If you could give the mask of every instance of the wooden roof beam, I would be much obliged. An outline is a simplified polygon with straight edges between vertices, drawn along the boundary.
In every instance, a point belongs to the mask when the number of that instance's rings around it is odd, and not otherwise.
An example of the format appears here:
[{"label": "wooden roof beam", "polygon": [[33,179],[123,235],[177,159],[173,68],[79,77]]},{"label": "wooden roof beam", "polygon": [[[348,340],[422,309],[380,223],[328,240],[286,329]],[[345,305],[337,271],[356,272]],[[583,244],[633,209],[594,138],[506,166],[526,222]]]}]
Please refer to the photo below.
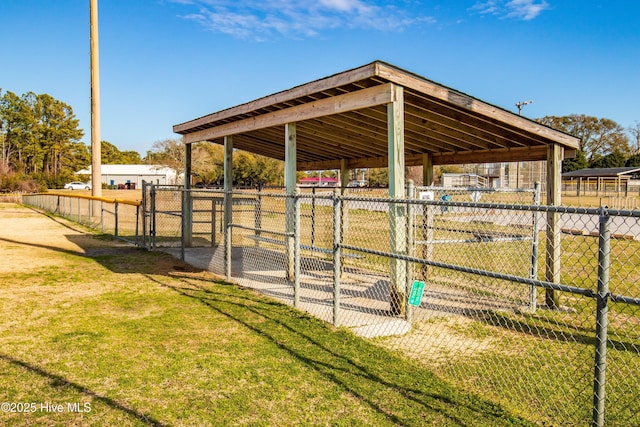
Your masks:
[{"label": "wooden roof beam", "polygon": [[260,98],[253,101],[211,114],[180,124],[174,126],[173,131],[177,133],[184,134],[188,133],[194,128],[201,126],[207,127],[207,125],[218,120],[247,113],[279,103],[283,103],[297,98],[306,96],[336,87],[368,78],[369,78],[375,73],[375,63],[371,63],[346,72],[339,73],[313,82],[297,86],[293,88]]},{"label": "wooden roof beam", "polygon": [[539,141],[535,141],[530,138],[526,138],[526,143],[517,141],[525,138],[514,135],[510,138],[470,124],[468,124],[466,118],[454,111],[443,111],[443,108],[436,106],[429,106],[425,103],[417,102],[414,98],[407,102],[408,104],[406,108],[408,119],[418,123],[424,120],[433,123],[437,123],[441,128],[443,132],[458,135],[459,138],[466,141],[475,141],[479,147],[490,148],[504,147],[514,143],[523,146],[539,144]]},{"label": "wooden roof beam", "polygon": [[[534,147],[503,149],[449,153],[433,153],[433,165],[506,162],[517,161],[533,161],[546,160],[547,152],[547,146],[542,145]],[[355,168],[379,168],[386,167],[388,162],[387,157],[382,156],[380,157],[372,157],[353,159],[347,159],[347,167],[352,169]],[[298,170],[311,170],[334,169],[339,168],[339,160],[332,160],[328,161],[308,162],[298,162]],[[422,165],[423,155],[421,154],[405,155],[405,166],[415,166]]]},{"label": "wooden roof beam", "polygon": [[452,105],[459,107],[467,114],[472,113],[485,118],[495,125],[508,126],[525,131],[550,142],[559,143],[570,148],[579,148],[580,139],[558,131],[479,100],[468,95],[440,85],[383,63],[377,63],[376,74],[385,78],[389,81],[405,87],[407,91],[414,90]]},{"label": "wooden roof beam", "polygon": [[293,107],[264,114],[187,134],[184,138],[186,143],[190,143],[258,130],[274,126],[278,126],[345,112],[383,104],[387,104],[395,98],[395,86],[389,83],[334,97],[322,99],[308,104],[303,104]]}]

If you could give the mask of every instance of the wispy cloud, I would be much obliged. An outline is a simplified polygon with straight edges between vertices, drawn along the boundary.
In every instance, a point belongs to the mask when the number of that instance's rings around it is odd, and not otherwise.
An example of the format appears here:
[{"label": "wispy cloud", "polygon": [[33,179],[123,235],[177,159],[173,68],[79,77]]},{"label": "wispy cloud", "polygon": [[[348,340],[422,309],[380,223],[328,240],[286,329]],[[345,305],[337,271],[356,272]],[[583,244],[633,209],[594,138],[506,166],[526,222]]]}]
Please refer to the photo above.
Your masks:
[{"label": "wispy cloud", "polygon": [[499,16],[505,18],[510,18],[528,21],[533,19],[540,15],[543,11],[549,9],[549,4],[544,0],[489,0],[477,3],[470,9],[481,14],[490,14]]},{"label": "wispy cloud", "polygon": [[252,0],[172,0],[173,2],[191,6],[195,11],[182,17],[198,22],[212,31],[228,34],[240,38],[259,40],[265,40],[277,37],[286,37],[295,38],[316,36],[324,31],[340,28],[357,28],[384,31],[400,31],[412,25],[434,23],[435,19],[424,16],[415,16],[415,11],[402,7],[403,2],[363,0]]}]

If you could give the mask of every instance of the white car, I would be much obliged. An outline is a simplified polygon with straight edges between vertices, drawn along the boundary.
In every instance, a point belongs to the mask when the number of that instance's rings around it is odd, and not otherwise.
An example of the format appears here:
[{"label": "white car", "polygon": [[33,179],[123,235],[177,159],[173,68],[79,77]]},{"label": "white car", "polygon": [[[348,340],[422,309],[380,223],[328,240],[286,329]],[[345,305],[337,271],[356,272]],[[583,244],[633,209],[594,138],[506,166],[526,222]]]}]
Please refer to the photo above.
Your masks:
[{"label": "white car", "polygon": [[72,182],[64,185],[64,189],[77,190],[89,190],[91,189],[91,185],[90,183],[76,182]]}]

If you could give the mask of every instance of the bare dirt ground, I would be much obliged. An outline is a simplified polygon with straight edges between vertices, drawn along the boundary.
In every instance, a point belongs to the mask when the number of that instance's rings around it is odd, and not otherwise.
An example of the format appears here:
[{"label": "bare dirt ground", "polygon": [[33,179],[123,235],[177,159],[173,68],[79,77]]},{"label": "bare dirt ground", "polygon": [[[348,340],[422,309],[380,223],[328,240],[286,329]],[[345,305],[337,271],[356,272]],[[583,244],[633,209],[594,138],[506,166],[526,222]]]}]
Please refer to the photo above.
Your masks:
[{"label": "bare dirt ground", "polygon": [[[55,265],[58,259],[53,255],[61,251],[76,255],[92,255],[118,251],[128,245],[107,239],[96,239],[92,233],[83,227],[62,218],[54,217],[33,209],[9,203],[0,203],[0,273],[14,273],[25,272],[33,269]],[[472,350],[476,353],[491,349],[491,340],[487,338],[477,339],[466,336],[458,330],[465,327],[469,321],[466,317],[449,315],[439,318],[437,312],[430,312],[426,319],[438,318],[438,322],[419,322],[412,333],[392,339],[386,344],[407,350],[411,347],[415,351],[415,340],[429,341],[431,345],[422,345],[426,352],[421,356],[427,356],[435,362],[444,362],[455,354],[465,354]],[[440,343],[434,346],[433,341]]]},{"label": "bare dirt ground", "polygon": [[74,254],[86,254],[91,248],[106,247],[116,248],[122,244],[116,242],[97,240],[82,227],[61,218],[48,216],[36,210],[10,203],[0,203],[0,272],[17,272],[30,270],[55,264],[55,258],[51,256],[52,250],[68,252]]}]

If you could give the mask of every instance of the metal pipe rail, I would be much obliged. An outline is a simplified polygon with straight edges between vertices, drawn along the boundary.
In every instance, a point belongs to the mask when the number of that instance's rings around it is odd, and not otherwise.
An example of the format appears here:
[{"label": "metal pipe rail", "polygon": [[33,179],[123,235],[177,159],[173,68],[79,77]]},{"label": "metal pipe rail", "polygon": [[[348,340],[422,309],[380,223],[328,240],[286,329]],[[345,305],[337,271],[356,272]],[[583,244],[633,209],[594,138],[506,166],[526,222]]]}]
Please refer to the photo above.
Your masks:
[{"label": "metal pipe rail", "polygon": [[236,228],[263,233],[271,234],[286,237],[293,237],[295,233],[289,232],[282,232],[252,227],[239,224],[238,224],[231,223],[227,225],[232,228]]},{"label": "metal pipe rail", "polygon": [[[139,233],[139,229],[141,202],[115,198],[99,197],[76,194],[70,194],[54,192],[49,193],[41,193],[29,195],[23,195],[23,203],[43,209],[55,214],[57,214],[93,228],[98,228],[101,232],[105,232],[105,213],[112,215],[114,219],[113,238],[137,245],[141,245]],[[119,208],[120,205],[130,206],[135,207],[135,229],[133,239],[126,238],[121,235],[121,228],[123,214]],[[98,222],[92,221],[96,208],[100,213]],[[51,204],[44,200],[46,198],[55,198],[55,203]],[[83,212],[82,200],[87,201],[87,205]],[[61,205],[61,199],[69,199],[68,207],[64,201]],[[77,205],[73,207],[72,200],[77,200]],[[100,203],[100,207],[94,207],[94,203]],[[109,205],[113,205],[113,210],[108,208]]]},{"label": "metal pipe rail", "polygon": [[597,293],[591,290],[572,286],[563,285],[551,282],[544,281],[512,275],[474,268],[459,266],[458,265],[426,260],[422,258],[369,249],[345,244],[338,245],[343,249],[400,260],[425,265],[453,270],[459,272],[475,274],[487,277],[515,282],[518,283],[537,286],[542,288],[555,290],[577,294],[593,298],[597,297]]}]

